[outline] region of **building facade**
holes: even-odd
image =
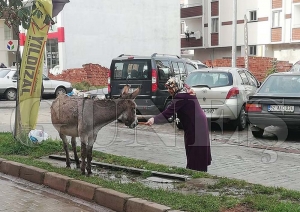
[[[138,0],[140,1],[132,0],[89,0],[87,4],[81,0],[72,0],[70,3],[66,4],[63,10],[54,20],[55,24],[51,26],[48,36],[45,55],[45,62],[48,69],[58,73],[64,70],[72,68],[81,68],[83,64],[90,63],[99,64],[109,68],[112,59],[122,54],[144,55],[149,56],[155,53],[180,55],[180,27],[178,23],[180,22],[180,0]],[[21,28],[20,41],[21,51],[24,46],[26,38],[26,31]],[[0,20],[0,33],[4,33],[3,25]],[[1,53],[0,48],[0,56],[7,53],[6,51]],[[4,61],[8,62],[6,55],[5,57]]]
[[[248,46],[247,51],[250,56],[274,57],[280,60],[285,60],[294,63],[300,59],[300,0],[237,0],[237,37],[236,41],[237,49],[236,53],[237,57],[245,55],[245,37],[248,41]],[[233,32],[233,0],[181,0],[181,48],[183,56],[189,57],[203,61],[222,58],[229,58],[232,56]],[[248,33],[245,33],[245,28],[247,22]],[[188,31],[189,36],[185,35]]]

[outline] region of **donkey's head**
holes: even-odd
[[[131,88],[127,85],[125,85],[121,93],[119,104],[121,104],[120,107],[122,107],[124,112],[119,116],[119,118],[125,125],[131,127],[129,128],[134,128],[137,126],[138,122],[136,114],[136,103],[133,101],[140,92],[140,88],[135,89],[132,93],[129,93],[129,88]]]

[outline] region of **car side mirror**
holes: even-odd
[[[260,82],[258,82],[257,87],[258,89],[260,87],[262,83]]]

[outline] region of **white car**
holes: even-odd
[[[12,101],[16,100],[17,96],[17,76],[16,69],[6,68],[1,68],[0,71],[0,96],[3,97],[8,100]],[[53,95],[57,96],[61,93],[70,93],[73,89],[71,83],[69,82],[57,80],[52,80],[47,77],[43,74],[43,87],[44,87],[42,95]]]
[[[210,69],[212,68],[195,70],[189,74],[185,81],[185,83],[191,87],[195,92],[199,102],[209,121],[225,123],[228,122],[235,126],[237,126],[239,130],[244,130],[247,125],[245,111],[245,105],[249,96],[254,94],[260,85],[259,81],[246,69],[240,68],[223,67]]]

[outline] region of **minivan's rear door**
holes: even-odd
[[[122,90],[125,85],[130,85],[130,92],[139,87],[141,88],[140,95],[136,98],[149,98],[151,94],[151,59],[134,59],[130,59],[113,60],[111,65],[110,88],[111,94],[110,92],[111,97],[116,97],[120,95]]]

